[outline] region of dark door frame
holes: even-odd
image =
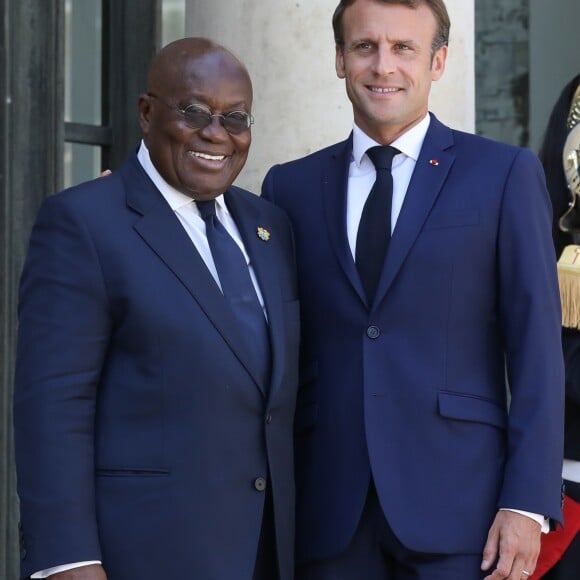
[[[139,134],[136,111],[137,95],[145,89],[147,67],[158,44],[160,25],[160,0],[103,0],[103,127],[64,124],[64,0],[0,0],[0,133],[0,579],[15,580],[19,577],[18,530],[18,511],[13,456],[11,405],[17,323],[16,318],[18,280],[25,255],[28,236],[38,208],[44,198],[62,187],[64,142],[69,141],[98,144],[103,147],[102,168],[116,168],[138,142]]]

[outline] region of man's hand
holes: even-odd
[[[523,571],[530,574],[534,572],[540,549],[541,535],[541,526],[531,518],[508,510],[500,510],[497,514],[488,535],[488,539],[484,548],[481,569],[488,572],[497,560],[496,569],[489,575],[483,580],[524,580],[528,577]]]
[[[47,578],[50,580],[107,580],[105,572],[102,566],[97,564],[98,565],[88,565],[79,567],[52,575]]]

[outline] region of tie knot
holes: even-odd
[[[390,171],[392,166],[392,162],[395,155],[399,153],[400,151],[394,147],[390,146],[374,146],[367,150],[367,154],[377,170],[382,169],[386,169]]]
[[[215,216],[216,212],[215,207],[215,198],[207,201],[197,201],[195,202],[198,208],[200,215],[204,221],[213,216]]]

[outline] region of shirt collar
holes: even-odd
[[[430,124],[430,116],[428,113],[419,123],[404,133],[389,145],[394,146],[406,156],[417,161],[427,132]],[[366,152],[370,147],[381,145],[365,133],[354,123],[353,130],[353,160],[359,168]]]
[[[148,149],[142,140],[137,154],[138,162],[142,165],[144,170],[170,206],[173,212],[191,204],[197,212],[197,208],[192,198],[179,191],[164,180],[152,162]],[[221,210],[228,213],[223,194],[215,198],[216,204]]]

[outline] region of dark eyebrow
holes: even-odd
[[[417,46],[417,42],[411,39],[400,39],[398,40],[394,40],[392,43],[396,45],[399,44],[401,44],[413,46]]]
[[[184,110],[190,107],[198,107],[207,110],[212,114],[213,110],[203,99],[198,99],[194,97],[195,100],[185,103],[182,108]],[[249,109],[248,108],[243,101],[241,101],[229,105],[225,110],[232,112],[243,112],[248,113]]]
[[[355,49],[358,45],[363,44],[368,44],[372,46],[376,45],[377,44],[373,41],[367,38],[361,38],[353,40],[352,41],[344,45],[345,50],[351,50]]]

